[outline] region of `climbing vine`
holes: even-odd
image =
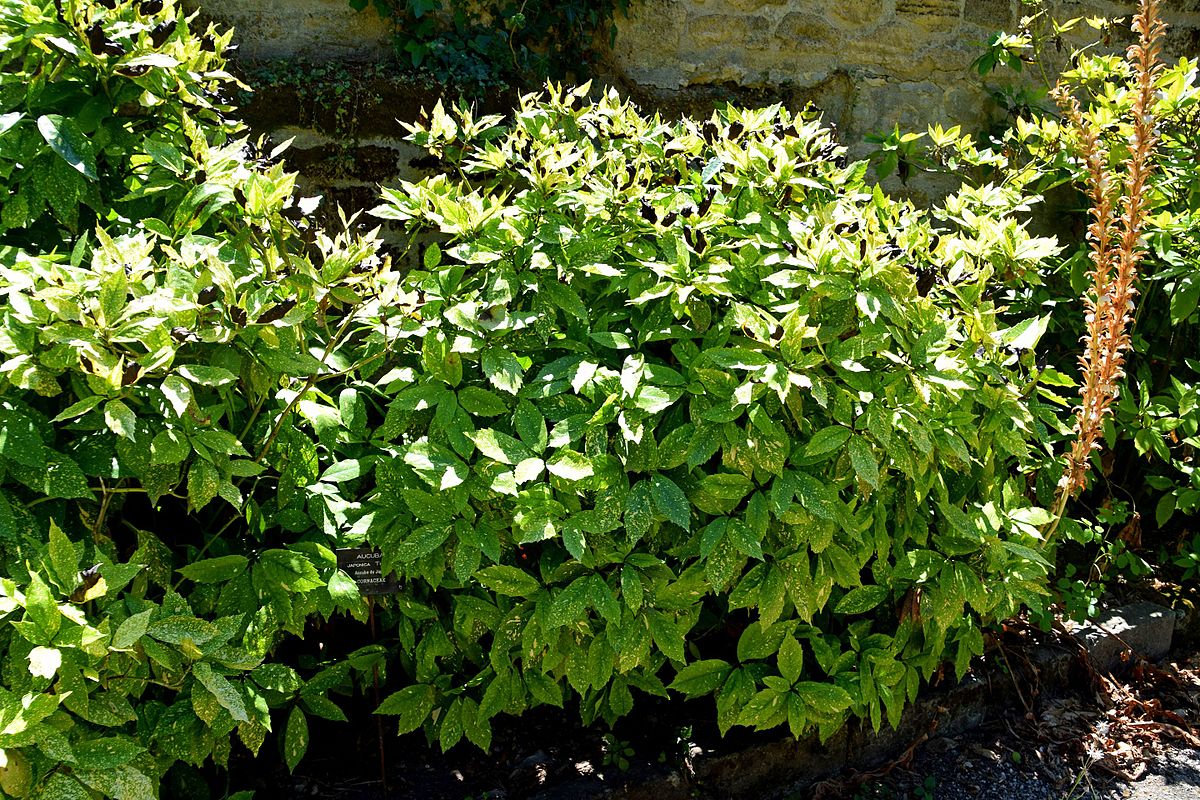
[[[450,83],[469,90],[538,83],[548,78],[583,78],[592,71],[598,56],[598,44],[615,39],[615,15],[627,13],[631,0],[350,0],[350,5],[361,12],[371,7],[392,24],[394,46],[401,59],[443,83]]]

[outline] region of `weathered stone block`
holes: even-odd
[[[1073,630],[1073,635],[1087,650],[1093,667],[1102,673],[1119,670],[1124,664],[1123,655],[1129,650],[1152,661],[1165,657],[1170,650],[1176,619],[1174,610],[1152,603],[1138,603],[1111,610]]]
[[[776,39],[785,47],[790,43],[795,44],[817,45],[824,49],[828,48],[831,60],[837,58],[836,44],[841,38],[838,29],[823,17],[811,12],[798,11],[789,13],[783,18],[775,32]]]
[[[1011,29],[1016,21],[1016,7],[1013,0],[967,0],[964,7],[964,19],[968,22],[990,28],[1001,29]]]
[[[859,27],[876,24],[884,19],[887,10],[885,0],[854,0],[850,2],[843,2],[835,3],[831,10],[832,17],[838,22],[848,26]]]
[[[700,48],[707,48],[723,46],[727,47],[732,55],[742,48],[761,48],[767,45],[773,26],[772,21],[764,16],[743,14],[707,14],[690,19],[688,25],[688,36],[691,43]]]

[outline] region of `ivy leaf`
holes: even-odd
[[[650,492],[656,507],[666,518],[685,530],[690,530],[691,512],[691,505],[683,491],[674,482],[662,475],[656,475],[651,478]]]

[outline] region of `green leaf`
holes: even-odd
[[[155,800],[157,796],[156,785],[146,775],[128,764],[111,769],[92,771],[78,770],[74,772],[75,777],[104,796],[126,800]]]
[[[686,658],[684,637],[680,630],[666,615],[659,612],[650,610],[646,612],[646,617],[653,642],[663,654],[673,661],[682,663]]]
[[[476,416],[492,417],[501,415],[508,411],[508,406],[500,396],[488,390],[477,387],[464,387],[458,391],[457,398],[460,406],[470,414]]]
[[[890,591],[884,586],[869,585],[853,589],[841,598],[834,609],[835,613],[851,615],[864,613],[874,608],[886,599]]]
[[[1050,315],[1027,319],[1008,329],[999,332],[999,337],[1002,344],[1017,350],[1030,350],[1034,349],[1048,328],[1050,320]]]
[[[224,368],[192,364],[179,366],[177,372],[192,383],[203,386],[218,387],[234,382],[238,379],[235,374]]]
[[[159,388],[178,417],[184,417],[193,401],[193,392],[189,383],[176,375],[168,375],[163,380]]]
[[[528,401],[522,401],[518,406],[514,415],[514,425],[522,442],[536,454],[541,454],[546,448],[548,441],[548,432],[545,419],[541,413]]]
[[[374,713],[384,715],[399,715],[399,735],[414,731],[422,725],[433,708],[436,696],[434,687],[423,684],[417,684],[397,691],[384,700]]]
[[[215,637],[220,631],[211,623],[191,616],[175,615],[159,620],[148,627],[147,631],[148,635],[160,641],[177,645],[182,644],[185,640],[189,640],[196,645],[201,645]]]
[[[68,590],[73,590],[78,582],[79,562],[79,554],[74,545],[52,519],[50,525],[48,547],[52,566],[59,585]]]
[[[488,379],[496,388],[514,395],[520,390],[524,382],[523,378],[524,370],[514,356],[507,351],[497,348],[489,348],[484,351],[481,364],[484,372]]]
[[[680,670],[669,688],[681,692],[690,697],[700,696],[713,693],[722,686],[733,669],[726,661],[715,659],[696,661]]]
[[[480,570],[475,575],[476,579],[484,586],[491,590],[507,596],[529,597],[541,590],[542,586],[535,578],[518,568],[504,565],[493,565]]]
[[[192,448],[181,432],[174,430],[164,430],[157,434],[151,442],[151,463],[155,465],[166,465],[182,463],[191,454]]]
[[[76,418],[90,411],[104,401],[104,397],[100,395],[92,395],[71,405],[52,420],[51,421],[56,423]],[[0,410],[0,417],[5,413]],[[0,446],[0,451],[2,451],[2,446]]]
[[[408,464],[426,483],[439,492],[444,492],[457,486],[466,481],[471,471],[453,453],[441,446],[424,441],[410,445],[404,455],[404,463]]]
[[[44,642],[49,643],[58,631],[61,625],[61,616],[56,602],[49,588],[38,573],[31,571],[29,584],[25,594],[26,620],[33,622],[42,635]]]
[[[37,128],[51,149],[74,169],[93,181],[99,180],[96,170],[96,157],[94,147],[91,142],[83,133],[75,121],[56,114],[40,116],[37,122]]]
[[[784,639],[789,633],[792,626],[782,622],[774,625],[764,626],[760,620],[747,626],[740,636],[737,647],[738,660],[744,662],[760,659],[765,659],[777,653]]]
[[[193,511],[201,510],[217,497],[221,484],[221,477],[216,468],[209,462],[202,460],[195,460],[188,471],[188,501],[189,509]]]
[[[790,684],[794,684],[801,674],[803,665],[803,649],[799,642],[791,635],[784,639],[777,656],[777,663],[781,676]]]
[[[154,609],[149,609],[129,617],[120,624],[114,634],[110,645],[113,649],[124,650],[131,648],[147,631]]]
[[[44,467],[46,460],[45,449],[40,435],[32,420],[28,416],[0,407],[0,455],[16,463],[35,468]]]
[[[111,770],[128,763],[145,753],[145,748],[128,738],[119,736],[114,736],[74,742],[75,769],[102,770]]]
[[[880,476],[878,463],[869,445],[863,437],[855,435],[849,442],[849,453],[852,465],[858,478],[867,484],[877,489],[880,487]]]
[[[249,720],[242,695],[237,689],[225,676],[218,673],[206,662],[199,662],[193,666],[193,674],[230,714],[237,722],[248,722]]]
[[[592,476],[594,472],[590,460],[585,456],[579,453],[567,450],[560,450],[546,466],[547,471],[559,478],[570,481],[577,481]]]
[[[798,684],[792,689],[805,703],[815,716],[824,717],[834,716],[848,709],[853,703],[851,696],[842,688],[832,684],[807,681]]]
[[[533,453],[519,441],[505,433],[488,428],[484,428],[468,435],[480,452],[487,457],[504,464],[513,465],[532,457]]]
[[[683,491],[674,482],[662,475],[656,475],[651,478],[650,492],[656,507],[666,518],[685,530],[690,530],[691,514],[691,505]]]
[[[291,711],[287,723],[284,741],[284,753],[285,761],[290,773],[294,773],[296,767],[307,751],[309,740],[309,733],[307,720],[303,712],[298,706],[294,706]]]
[[[55,772],[50,775],[40,791],[37,800],[92,800],[92,794],[76,779],[60,772]]]
[[[804,452],[806,457],[811,458],[838,450],[850,439],[852,431],[844,426],[834,425],[825,428],[814,434],[807,444]]]
[[[231,580],[244,571],[249,563],[245,556],[237,555],[228,555],[191,563],[177,570],[184,577],[196,583],[217,583]]]

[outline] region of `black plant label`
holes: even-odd
[[[342,548],[335,551],[339,568],[354,580],[362,595],[396,594],[399,590],[398,580],[394,572],[385,576],[382,571],[382,553],[377,549],[360,547],[358,548]]]

